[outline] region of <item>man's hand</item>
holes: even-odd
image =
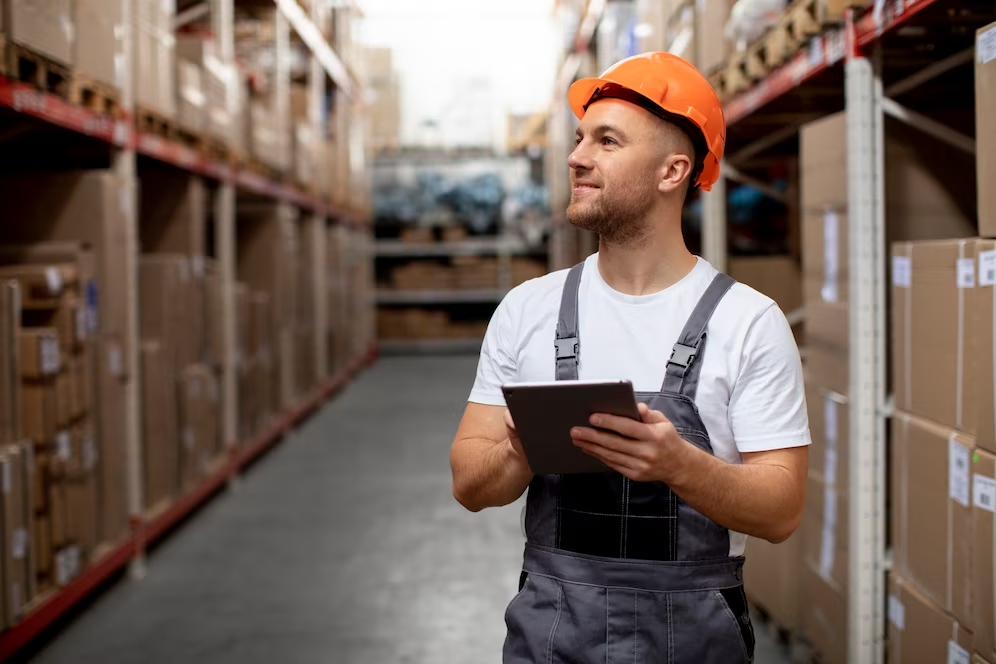
[[[573,442],[586,453],[597,458],[614,470],[634,481],[641,482],[656,481],[670,483],[681,466],[690,445],[679,436],[672,423],[660,412],[652,410],[643,402],[638,405],[642,421],[636,421],[628,418],[604,414],[595,414],[590,419],[591,425],[601,430],[585,427],[575,427],[571,432]]]

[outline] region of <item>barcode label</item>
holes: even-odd
[[[45,275],[49,294],[53,296],[58,295],[62,290],[62,279],[61,274],[57,268],[50,267],[45,270]]]
[[[987,64],[996,58],[996,28],[992,28],[978,35],[977,42],[977,59],[980,64]]]
[[[975,285],[975,261],[970,258],[960,258],[957,263],[957,284],[959,288],[973,288]]]
[[[121,350],[116,347],[112,347],[108,353],[108,364],[111,375],[116,376],[121,376],[123,372],[123,366]]]
[[[973,502],[975,506],[990,512],[996,513],[996,480],[976,474],[974,477],[973,488]]]
[[[888,606],[888,620],[900,630],[904,630],[905,624],[905,608],[901,601],[894,595],[890,595]]]
[[[72,452],[70,436],[68,432],[63,431],[56,435],[56,454],[57,458],[63,461],[69,461],[72,456]]]
[[[28,540],[27,531],[23,528],[18,528],[14,533],[12,539],[12,555],[15,560],[22,560],[26,557]]]
[[[996,250],[990,251],[980,252],[978,262],[978,282],[980,286],[991,286],[996,284]]]
[[[85,307],[81,306],[74,310],[75,326],[75,335],[77,343],[85,341],[88,336],[88,330],[87,311]]]
[[[948,656],[948,664],[971,664],[971,658],[969,652],[954,641],[949,641]]]
[[[970,507],[970,476],[969,449],[951,438],[949,442],[949,490],[950,498],[966,507]]]
[[[817,37],[810,42],[808,57],[808,61],[810,68],[816,67],[823,64],[823,40],[821,37]]]
[[[894,256],[893,259],[892,271],[893,283],[895,287],[907,288],[911,286],[911,258],[904,256]]]

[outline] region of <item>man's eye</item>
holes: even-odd
[[[615,145],[618,143],[613,139],[608,137],[604,137],[601,142],[605,145]]]
[[[575,147],[579,146],[582,141],[582,138],[578,137],[576,137],[575,142]]]

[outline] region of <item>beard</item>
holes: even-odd
[[[572,194],[566,213],[568,221],[574,226],[597,234],[602,239],[613,244],[622,245],[637,243],[646,237],[649,231],[648,213],[653,204],[654,181],[648,178],[641,182],[633,182],[613,195],[602,189],[598,189],[596,193],[586,195],[591,200],[579,200]]]

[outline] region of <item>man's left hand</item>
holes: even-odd
[[[636,421],[628,418],[604,414],[592,415],[589,424],[601,430],[585,427],[574,427],[571,432],[573,443],[588,454],[600,460],[609,467],[633,481],[642,482],[658,481],[668,483],[680,466],[680,461],[689,444],[682,439],[672,424],[663,413],[651,409],[641,402],[638,406],[642,421]]]

